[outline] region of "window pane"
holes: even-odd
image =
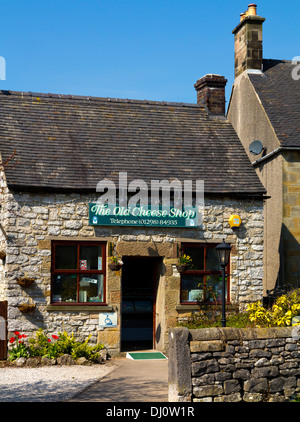
[[[217,253],[216,248],[207,248],[206,251],[206,270],[211,271],[217,271],[221,270]]]
[[[204,270],[204,248],[185,247],[184,249],[184,253],[192,258],[192,263],[193,265],[191,269],[194,270]]]
[[[52,294],[53,302],[76,302],[77,297],[77,276],[73,274],[65,274],[61,275],[55,275],[54,277],[52,289]]]
[[[210,275],[206,276],[206,300],[210,302],[214,302],[221,303],[222,299],[222,275],[220,274],[216,274],[214,275]],[[225,297],[227,301],[227,275],[225,275]]]
[[[103,302],[103,274],[98,274],[96,275],[88,275],[80,276],[79,291],[79,302]]]
[[[201,275],[182,274],[181,301],[184,302],[193,302],[197,301],[199,302],[203,301],[211,303],[221,303],[222,297],[222,274],[206,275],[207,276]],[[227,299],[227,276],[225,276],[226,294]]]
[[[185,302],[186,301],[194,302],[195,301],[202,301],[203,299],[203,286],[204,276],[200,275],[193,275],[183,274],[182,277],[181,297],[181,301]]]
[[[77,246],[75,245],[56,245],[55,248],[55,269],[77,269]]]
[[[102,255],[102,246],[86,245],[88,246],[81,245],[80,248],[80,269],[83,270],[91,270],[89,269],[96,270],[102,270],[103,268]]]

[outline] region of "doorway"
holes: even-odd
[[[150,257],[141,257],[135,256],[133,257],[122,257],[124,264],[122,270],[122,292],[121,315],[121,351],[150,349],[155,348],[155,323],[156,295],[160,274],[160,270],[162,263],[162,258]]]

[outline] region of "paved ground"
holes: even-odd
[[[78,395],[66,401],[79,402],[168,402],[168,360],[132,360],[125,358],[120,358],[112,359],[112,363],[117,367],[102,379]]]

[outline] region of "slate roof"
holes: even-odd
[[[18,163],[14,166],[7,166],[6,176],[9,187],[23,190],[30,189],[72,189],[84,191],[91,190],[95,192],[97,182],[105,178],[117,181],[119,171],[128,172],[128,183],[134,179],[143,179],[148,183],[153,179],[204,180],[206,193],[227,193],[251,195],[262,195],[265,191],[248,158],[231,124],[226,120],[209,117],[202,106],[194,104],[172,103],[46,94],[39,94],[5,91],[0,92],[0,150],[4,159],[16,149]]]
[[[296,65],[292,61],[276,60],[263,60],[263,68],[264,72],[262,75],[256,74],[249,74],[249,77],[259,97],[280,142],[280,146],[285,147],[300,147],[300,80],[295,80],[292,76],[293,71],[298,78],[300,75],[299,67],[295,69]]]

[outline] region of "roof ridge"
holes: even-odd
[[[292,60],[286,59],[268,59],[264,58],[263,61],[275,62],[282,63],[291,63],[295,60],[293,58]],[[294,57],[298,57],[300,56],[296,56]]]
[[[0,94],[5,95],[14,95],[24,97],[39,97],[46,98],[67,99],[76,100],[95,101],[113,103],[141,104],[145,104],[166,106],[189,107],[204,108],[201,104],[193,103],[178,102],[166,101],[144,100],[134,99],[105,97],[89,96],[85,96],[69,94],[43,93],[34,92],[28,91],[29,92],[6,90],[0,90]]]

